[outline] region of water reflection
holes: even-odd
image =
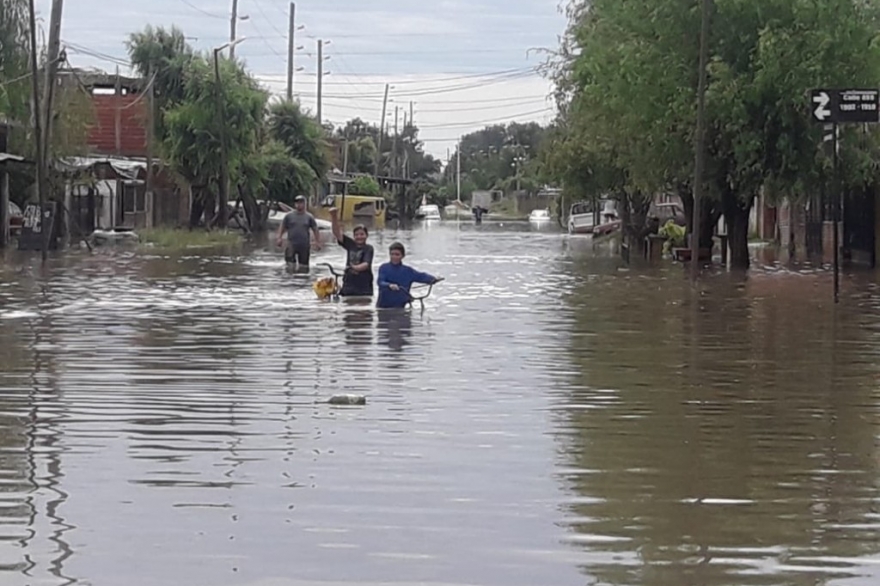
[[[394,351],[401,352],[409,343],[409,338],[411,337],[413,327],[412,310],[408,309],[403,309],[399,310],[381,310],[377,312],[378,337],[381,343],[385,344]]]
[[[586,280],[569,298],[575,313],[570,359],[579,366],[565,400],[557,412],[567,431],[562,437],[565,482],[577,496],[570,502],[569,543],[583,543],[591,558],[583,570],[601,583],[660,585],[688,583],[705,585],[871,583],[880,576],[875,561],[880,547],[870,536],[879,528],[877,511],[876,390],[876,349],[865,336],[864,322],[877,323],[877,311],[830,311],[825,295],[816,296],[809,276],[757,274],[746,280],[718,275],[703,292],[693,293],[676,274]]]

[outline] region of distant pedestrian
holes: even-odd
[[[284,235],[287,234],[287,245],[285,249],[285,259],[288,264],[295,265],[297,269],[303,269],[308,270],[310,260],[311,244],[310,231],[314,234],[316,251],[321,249],[321,239],[316,220],[313,215],[306,211],[306,198],[300,195],[295,198],[295,210],[284,217],[277,235],[277,245],[280,247],[284,245]]]

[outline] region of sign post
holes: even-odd
[[[833,154],[833,238],[834,302],[839,303],[840,275],[839,229],[841,206],[841,190],[839,174],[839,124],[875,124],[880,122],[880,89],[815,89],[810,92],[810,104],[813,121],[830,127],[831,136],[825,136],[824,142],[831,141]]]

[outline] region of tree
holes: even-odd
[[[353,195],[359,195],[377,197],[381,195],[381,188],[374,178],[367,176],[360,176],[353,179],[349,187],[349,192]]]
[[[322,128],[315,119],[309,117],[303,113],[298,103],[283,101],[270,105],[267,124],[268,136],[285,147],[289,156],[296,161],[291,168],[298,169],[298,177],[291,180],[303,190],[288,197],[308,192],[319,179],[323,180],[331,166],[330,147]]]
[[[529,192],[537,191],[540,186],[537,161],[542,146],[548,135],[548,130],[535,122],[523,124],[493,125],[461,137],[461,177],[479,190],[497,189],[510,192],[520,189]],[[456,184],[457,161],[447,167],[443,177],[448,186]],[[454,152],[452,161],[456,160],[458,154]]]
[[[761,188],[795,196],[818,172],[819,131],[808,122],[804,96],[809,88],[819,85],[878,85],[877,1],[835,0],[821,3],[784,0],[717,0],[710,42],[710,72],[707,105],[710,132],[707,166],[707,199],[703,208],[701,241],[707,241],[720,213],[724,213],[730,233],[733,266],[748,267],[749,258],[747,244],[749,210]],[[639,216],[655,193],[669,190],[681,195],[689,216],[692,212],[693,138],[694,134],[700,14],[696,0],[646,0],[626,3],[613,0],[578,0],[569,7],[570,27],[557,57],[547,69],[556,81],[560,113],[556,152],[548,154],[547,169],[557,169],[568,182],[586,181],[591,191],[616,193],[634,213],[630,228],[635,237],[644,220]]]
[[[197,225],[204,213],[209,224],[213,221],[216,205],[214,197],[220,177],[220,141],[225,131],[231,182],[237,186],[246,159],[257,150],[257,141],[264,117],[267,95],[239,64],[225,59],[220,61],[221,85],[215,83],[213,69],[204,56],[195,56],[188,62],[184,76],[184,92],[182,100],[164,113],[165,136],[163,142],[168,161],[176,172],[186,179],[193,191],[193,203],[190,220],[191,227]],[[221,93],[222,111],[218,111],[216,92]]]
[[[183,31],[174,26],[169,30],[161,27],[155,28],[148,25],[142,32],[132,33],[126,43],[132,65],[136,72],[147,80],[155,74],[154,91],[156,107],[160,113],[169,110],[186,99],[186,73],[191,61],[195,58],[194,50],[187,41]],[[154,118],[156,135],[160,141],[165,138],[164,116],[158,115]]]
[[[4,0],[0,5],[0,119],[21,119],[27,115],[30,96],[30,86],[28,58],[30,54],[29,43],[28,0]]]

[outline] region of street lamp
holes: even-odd
[[[231,49],[247,39],[242,37],[213,49],[215,81],[215,93],[217,105],[217,111],[220,118],[219,129],[220,133],[221,161],[221,175],[219,183],[219,215],[218,222],[225,230],[228,220],[228,194],[229,184],[228,157],[226,139],[226,125],[222,94],[219,63],[219,54],[227,47]]]

